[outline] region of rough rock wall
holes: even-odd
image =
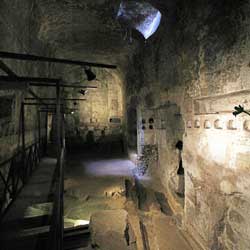
[[[81,137],[82,142],[86,141],[86,137],[89,132],[93,132],[94,139],[97,140],[102,136],[106,135],[118,135],[123,133],[124,113],[123,89],[122,82],[116,70],[111,71],[103,69],[92,69],[98,79],[90,82],[86,81],[86,76],[83,69],[68,67],[64,72],[64,79],[69,82],[79,82],[83,85],[97,87],[95,88],[88,88],[84,96],[78,92],[82,89],[73,89],[69,88],[64,91],[64,95],[68,98],[85,99],[85,101],[66,102],[68,107],[76,109],[75,112],[66,116],[66,135],[68,138]]]
[[[234,249],[241,250],[249,248],[250,223],[249,218],[250,199],[249,194],[249,163],[250,149],[249,116],[242,115],[235,118],[232,114],[234,106],[242,104],[249,109],[249,48],[250,22],[249,18],[250,8],[248,1],[231,1],[195,1],[190,2],[177,1],[174,11],[166,13],[160,28],[157,33],[135,56],[127,77],[127,104],[131,109],[131,103],[135,103],[138,116],[138,135],[148,133],[146,128],[142,131],[142,121],[144,114],[153,111],[157,125],[148,140],[139,141],[139,145],[144,144],[157,144],[159,153],[158,165],[152,171],[159,175],[168,195],[172,207],[176,213],[182,214],[183,225],[201,245],[205,249]],[[183,140],[184,144],[182,158],[185,171],[185,197],[180,199],[176,194],[178,182],[177,170],[178,166],[178,153],[175,147],[176,140]]]
[[[8,1],[3,0],[0,4],[0,35],[1,39],[0,44],[0,50],[5,51],[21,53],[31,53],[43,55],[49,55],[53,52],[49,47],[37,39],[37,35],[39,30],[39,10],[36,5],[36,1]],[[6,108],[3,99],[7,98],[11,98],[11,103],[9,103],[9,114],[2,115],[0,119],[0,161],[10,157],[20,144],[20,118],[21,102],[26,94],[28,97],[27,91],[11,90],[6,91],[0,90],[1,109],[0,112],[2,114]],[[41,76],[45,77],[50,75],[52,68],[50,64],[28,63],[11,60],[4,60],[5,63],[17,74],[21,76]],[[26,140],[27,144],[32,143],[38,136],[37,107],[26,107],[25,112]],[[35,92],[39,93],[40,96],[46,96],[46,89],[33,88]],[[41,116],[41,121],[42,127],[45,122],[45,118]],[[6,73],[1,72],[1,76]]]

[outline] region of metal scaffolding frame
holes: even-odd
[[[65,139],[64,122],[64,116],[63,114],[76,109],[66,109],[63,105],[63,101],[84,101],[87,99],[69,98],[61,98],[61,88],[98,88],[95,86],[89,86],[69,84],[65,84],[61,79],[44,77],[27,77],[19,76],[12,71],[1,59],[0,62],[0,69],[8,75],[0,75],[0,89],[27,89],[32,98],[25,98],[25,100],[31,101],[36,100],[36,102],[21,102],[21,123],[22,145],[22,151],[15,155],[10,159],[0,164],[1,165],[11,162],[11,172],[6,180],[0,171],[0,177],[5,185],[5,191],[17,196],[21,189],[18,188],[18,181],[14,178],[20,177],[24,185],[27,177],[30,176],[34,166],[37,166],[41,158],[40,150],[39,148],[41,144],[41,135],[40,112],[46,112],[46,140],[45,145],[47,142],[48,112],[55,113],[56,119],[56,132],[57,154],[57,164],[55,172],[55,189],[53,210],[47,249],[50,250],[63,250],[63,234],[64,230],[63,221],[63,206],[64,174]],[[24,61],[30,61],[55,63],[82,66],[83,67],[99,67],[103,68],[116,69],[116,65],[97,63],[64,59],[39,56],[28,54],[13,53],[0,51],[0,58]],[[38,127],[39,129],[38,142],[32,145],[28,148],[25,147],[25,105],[45,107],[38,110]],[[38,87],[56,87],[56,98],[51,98],[39,97],[29,86]],[[22,158],[22,165],[23,173],[20,175],[20,167],[16,168],[14,163],[17,156]],[[27,165],[27,156],[35,160],[31,164]],[[10,179],[13,184],[13,190],[9,190],[9,183]],[[46,101],[55,101],[55,103],[45,102]],[[31,155],[35,153],[35,158]],[[18,168],[18,173],[14,172]],[[28,176],[24,174],[28,172]]]

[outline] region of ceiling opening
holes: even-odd
[[[161,12],[150,4],[146,2],[130,1],[122,1],[119,8],[117,15],[117,18],[119,22],[123,25],[128,28],[135,29],[141,33],[144,37],[146,39],[147,39],[154,34],[157,30],[160,24],[162,15]]]

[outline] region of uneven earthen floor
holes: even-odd
[[[112,159],[106,159],[102,158],[96,159],[90,159],[77,155],[68,158],[66,165],[65,178],[64,212],[65,216],[65,227],[88,223],[89,220],[92,213],[105,209],[115,209],[124,208],[126,200],[125,199],[125,179],[132,179],[132,170],[135,166],[131,161],[122,158]]]
[[[129,179],[133,180],[133,175],[132,170],[136,167],[132,162],[125,158],[108,159],[102,158],[88,158],[79,155],[75,155],[68,158],[66,165],[65,178],[65,192],[64,201],[65,227],[69,227],[87,223],[92,213],[105,209],[125,209],[128,211],[132,226],[136,234],[138,250],[143,250],[142,234],[140,226],[140,221],[142,221],[146,229],[148,238],[149,245],[151,250],[190,250],[194,249],[189,245],[184,236],[182,231],[177,226],[173,217],[167,216],[160,211],[155,210],[144,212],[139,210],[132,200],[126,202],[125,191],[125,179]]]

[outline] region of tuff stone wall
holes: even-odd
[[[39,10],[34,1],[29,0],[27,1],[7,1],[4,0],[0,2],[0,50],[17,53],[28,53],[49,56],[53,53],[49,46],[40,41],[37,37],[39,26]],[[28,93],[27,89],[21,89],[3,90],[1,84],[0,91],[0,163],[12,157],[14,153],[19,152],[22,146],[21,127],[21,104],[24,100],[24,97],[30,97]],[[53,68],[51,65],[47,64],[34,63],[34,62],[29,63],[5,59],[4,62],[19,76],[24,76],[33,77],[39,76],[46,77],[51,75]],[[38,106],[25,106],[24,110],[25,114],[25,145],[26,147],[38,141],[39,133],[39,119]],[[1,179],[0,186],[0,197],[1,209],[5,207],[11,198],[9,193],[4,193],[5,187]],[[47,92],[47,88],[33,88],[34,92],[41,97],[48,97],[54,95],[53,91]],[[46,124],[45,113],[40,113],[40,134],[44,138],[46,130],[45,128]],[[8,164],[1,165],[0,171],[6,180],[9,174],[11,162],[6,163]],[[0,69],[0,75],[6,75]]]
[[[159,156],[158,165],[152,165],[149,172],[159,176],[168,196],[170,204],[174,211],[182,217],[183,226],[201,245],[205,249],[234,249],[241,250],[249,248],[250,223],[249,218],[250,199],[249,192],[249,163],[250,149],[249,116],[241,115],[235,118],[232,114],[235,105],[243,104],[246,108],[250,108],[249,101],[249,54],[250,22],[249,18],[250,6],[248,1],[228,1],[195,1],[189,2],[177,1],[172,10],[163,14],[164,18],[157,33],[134,57],[127,76],[127,104],[128,108],[134,107],[137,111],[137,121],[139,141],[139,148],[146,144],[157,144]],[[185,198],[178,197],[177,193],[179,177],[177,173],[179,158],[175,145],[178,140],[182,140],[184,144],[182,158],[185,171]],[[147,119],[148,114],[155,117],[156,125],[154,130],[142,129],[142,119]]]
[[[39,29],[39,10],[34,1],[8,1],[3,0],[0,4],[0,34],[1,38],[0,45],[0,50],[19,53],[31,53],[43,55],[52,55],[52,49],[37,38],[37,36]],[[25,95],[28,97],[26,90],[0,90],[0,98],[10,98],[12,102],[9,107],[11,111],[8,115],[1,116],[0,123],[0,143],[1,147],[0,154],[0,161],[10,157],[13,153],[20,145],[20,117],[21,103]],[[41,76],[45,77],[51,75],[52,70],[52,66],[47,64],[29,63],[11,60],[3,60],[18,76]],[[25,107],[25,115],[26,141],[27,145],[31,143],[38,138],[38,131],[37,107]],[[34,88],[33,91],[39,93],[40,96],[48,96],[45,88]],[[45,118],[42,113],[41,118],[41,125],[43,129],[45,126]],[[3,102],[1,102],[0,113],[5,111],[3,110],[7,108]],[[5,73],[1,71],[1,75],[5,75]]]
[[[64,71],[64,79],[69,82],[78,82],[85,86],[93,86],[97,88],[85,89],[87,94],[82,95],[79,88],[75,89],[65,89],[64,94],[67,98],[85,99],[85,101],[66,102],[68,107],[76,109],[72,114],[66,115],[66,135],[69,140],[80,136],[82,143],[86,142],[86,137],[89,132],[93,133],[94,139],[96,142],[102,137],[122,135],[124,128],[124,103],[123,88],[121,79],[115,69],[113,72],[103,69],[92,69],[93,73],[94,71],[98,79],[90,82],[86,81],[86,76],[82,68],[75,69],[74,69]]]

